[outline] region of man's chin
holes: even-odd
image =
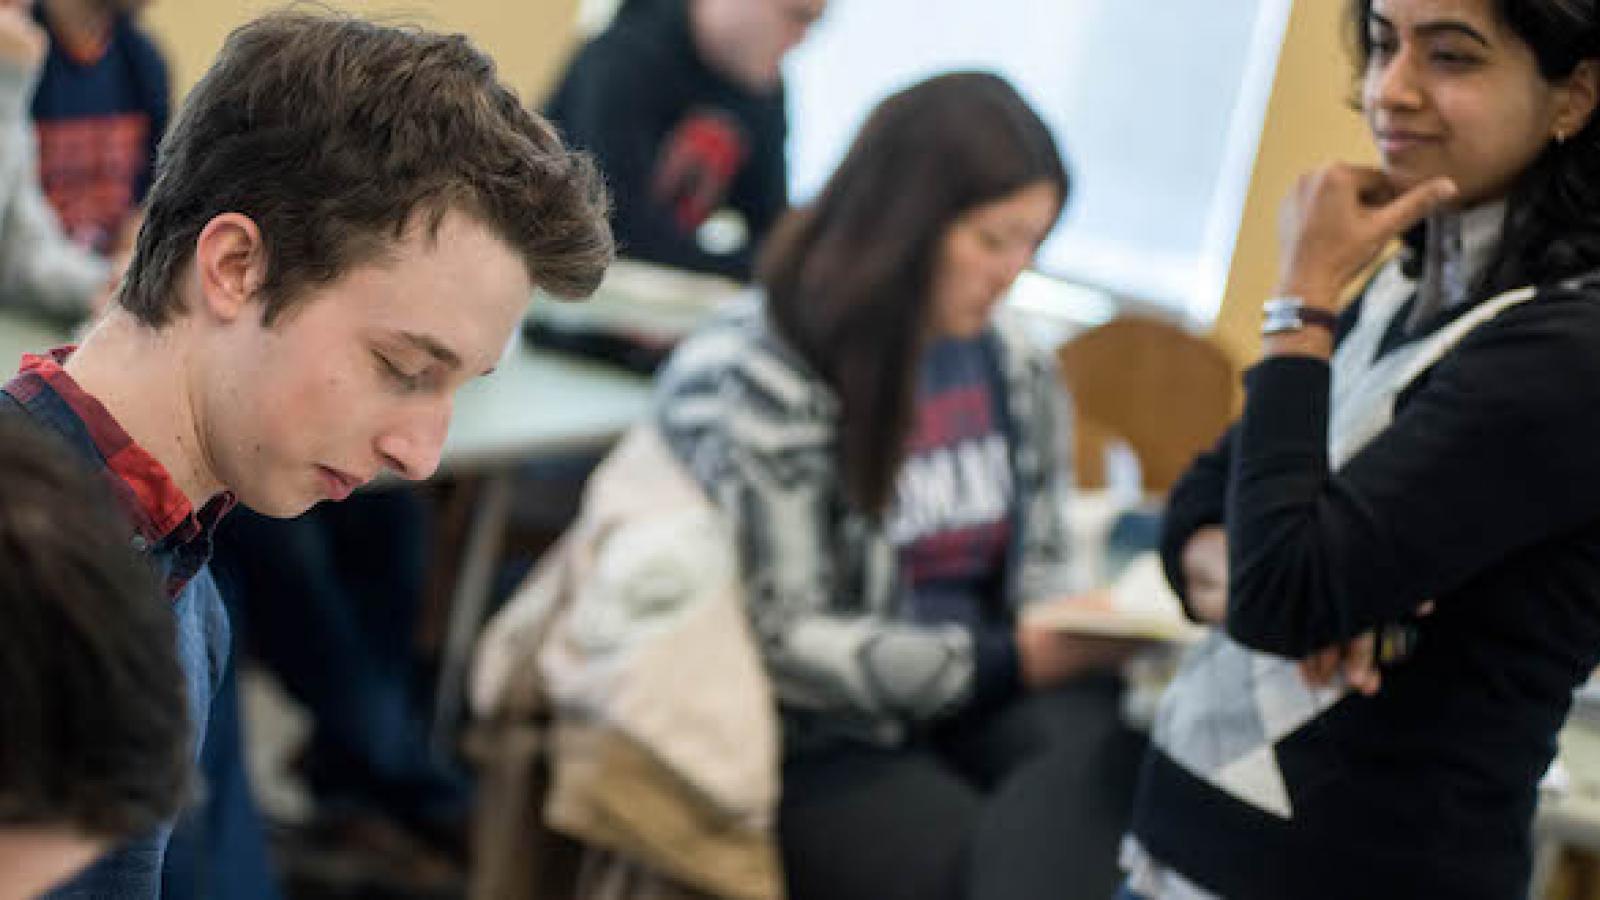
[[[291,498],[281,497],[248,498],[240,494],[239,502],[257,514],[271,518],[290,519],[303,515],[324,498],[311,496]]]

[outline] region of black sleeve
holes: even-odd
[[[1200,621],[1190,606],[1181,562],[1183,550],[1192,536],[1203,527],[1222,523],[1234,436],[1237,426],[1232,426],[1212,449],[1198,456],[1169,494],[1163,516],[1159,545],[1160,555],[1168,581],[1182,603],[1185,613],[1193,620]]]
[[[1266,359],[1246,375],[1247,403],[1233,445],[1231,491],[1225,503],[1231,565],[1227,631],[1244,645],[1297,658],[1409,615],[1423,602],[1442,599],[1464,582],[1526,548],[1594,520],[1600,510],[1600,414],[1600,298],[1569,293],[1541,297],[1508,310],[1475,331],[1438,365],[1397,413],[1391,425],[1338,471],[1330,471],[1326,449],[1330,377],[1327,363],[1300,356]]]
[[[751,237],[750,246],[744,254],[747,265],[753,263],[762,242],[788,207],[787,123],[784,102],[781,96],[778,101],[756,114],[756,121],[752,122],[752,153],[745,170],[740,177],[739,205],[746,210]]]
[[[1192,621],[1203,622],[1190,606],[1182,564],[1182,554],[1190,538],[1203,527],[1223,524],[1225,517],[1225,501],[1232,465],[1233,446],[1238,428],[1237,423],[1229,428],[1210,451],[1200,454],[1170,492],[1163,515],[1159,552],[1168,582],[1179,598],[1185,613]],[[1345,338],[1359,319],[1362,297],[1358,297],[1339,314],[1335,332],[1335,345]]]
[[[614,208],[612,221],[620,255],[685,269],[747,278],[750,262],[748,255],[713,256],[700,248],[693,233],[684,233],[673,219],[670,208],[651,199],[651,185],[662,142],[686,112],[692,99],[673,61],[665,58],[663,49],[635,41],[613,40],[603,36],[578,53],[547,110],[569,142],[594,155],[611,190]]]

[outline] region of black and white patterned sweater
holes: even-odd
[[[975,688],[975,635],[964,627],[912,622],[894,547],[882,524],[850,508],[844,499],[835,450],[839,405],[831,389],[773,332],[755,295],[747,303],[703,328],[677,349],[657,380],[657,419],[667,443],[733,521],[752,619],[784,715],[785,747],[791,751],[843,738],[890,745],[902,741],[917,725],[958,710]],[[1002,318],[989,332],[1004,384],[1017,506],[1003,594],[1011,609],[1066,591],[1068,407],[1051,358],[1033,347],[1015,324]]]

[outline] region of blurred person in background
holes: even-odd
[[[29,118],[29,103],[50,44],[46,33],[30,16],[27,0],[0,0],[0,306],[42,312],[64,320],[77,320],[105,303],[114,274],[111,264],[70,240],[40,188],[34,131]]]
[[[625,0],[610,26],[576,53],[544,110],[574,145],[595,155],[615,197],[614,227],[622,256],[749,281],[758,246],[787,206],[786,115],[781,63],[823,12],[826,0]]]
[[[1139,739],[1121,725],[1119,664],[1127,646],[1067,636],[1024,621],[1024,606],[1066,594],[1067,408],[1053,362],[997,307],[1056,222],[1069,197],[1069,178],[1051,133],[1013,87],[993,74],[955,73],[927,80],[887,98],[875,109],[815,202],[790,213],[775,229],[758,268],[756,302],[713,322],[679,347],[658,379],[657,420],[668,445],[729,517],[736,536],[749,613],[781,711],[785,752],[777,830],[791,897],[800,900],[1059,897],[1115,888],[1115,851],[1129,806]]]
[[[157,47],[134,21],[149,0],[38,0],[34,13],[37,23],[47,31],[50,41],[31,106],[39,148],[39,179],[67,234],[81,245],[109,258],[123,258],[131,250],[140,217],[139,209],[152,183],[157,150],[169,119],[170,89],[167,67]]]

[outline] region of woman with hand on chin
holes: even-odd
[[[1365,114],[1382,159],[1379,169],[1333,164],[1304,177],[1285,206],[1279,293],[1266,307],[1262,361],[1247,374],[1243,417],[1174,489],[1162,542],[1169,577],[1194,614],[1222,626],[1186,660],[1159,712],[1124,859],[1127,895],[1142,898],[1523,898],[1531,868],[1530,827],[1539,779],[1549,763],[1574,690],[1600,662],[1600,173],[1600,130],[1592,122],[1600,81],[1600,13],[1594,0],[1356,0],[1351,5]],[[1410,245],[1345,305],[1346,290],[1393,239]]]

